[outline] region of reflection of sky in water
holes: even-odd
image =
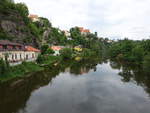
[[[116,74],[120,71],[116,70],[113,70],[108,64],[97,65],[97,72],[91,71],[87,74],[82,74],[84,75],[78,76],[71,75],[68,73],[62,73],[58,76],[52,80],[52,84],[49,84],[48,86],[40,88],[40,89],[32,93],[32,95],[27,103],[27,107],[25,109],[26,113],[150,113],[150,106],[149,108],[150,102],[146,94],[143,89],[143,88],[132,83],[124,83],[121,81],[121,77]]]

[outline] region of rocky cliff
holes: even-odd
[[[34,21],[34,22],[30,19],[28,17],[29,13],[28,8],[26,5],[21,3],[15,4],[11,2],[6,2],[6,0],[2,1],[4,2],[0,1],[0,39],[7,40],[11,40],[11,41],[27,45],[32,45],[32,46],[40,48],[42,44],[47,44],[51,45],[55,44],[59,45],[63,45],[66,43],[67,39],[63,32],[60,29],[53,27],[47,18],[39,17],[38,21]]]
[[[20,43],[30,45],[34,45],[32,46],[39,47],[40,45],[40,41],[38,37],[32,33],[32,31],[29,26],[29,21],[28,24],[25,20],[24,16],[21,15],[21,14],[16,7],[15,4],[11,3],[8,3],[4,4],[0,4],[0,39],[5,39]]]

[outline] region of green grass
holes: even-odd
[[[52,56],[42,55],[40,59],[40,60],[39,64],[50,65],[55,62],[57,62],[61,61],[62,57],[61,59],[61,56]]]
[[[25,77],[23,76],[28,75],[28,73],[39,71],[45,69],[41,67],[40,66],[33,62],[25,62],[21,64],[13,67],[10,67],[9,71],[5,73],[5,74],[0,76],[0,81],[6,81],[16,77]]]

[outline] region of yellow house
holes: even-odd
[[[81,46],[76,46],[75,45],[74,50],[78,52],[82,52],[82,50],[83,50]]]

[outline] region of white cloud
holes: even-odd
[[[81,26],[89,28],[93,31],[98,31],[98,32],[100,36],[117,38],[120,37],[128,37],[134,39],[138,39],[149,38],[150,34],[150,15],[149,17],[150,12],[149,3],[150,5],[150,0],[41,0],[14,0],[17,2],[23,2],[27,4],[29,8],[30,12],[30,13],[37,14],[40,16],[47,17],[52,22],[54,26],[59,27],[62,29],[69,29],[70,27],[77,26]]]

